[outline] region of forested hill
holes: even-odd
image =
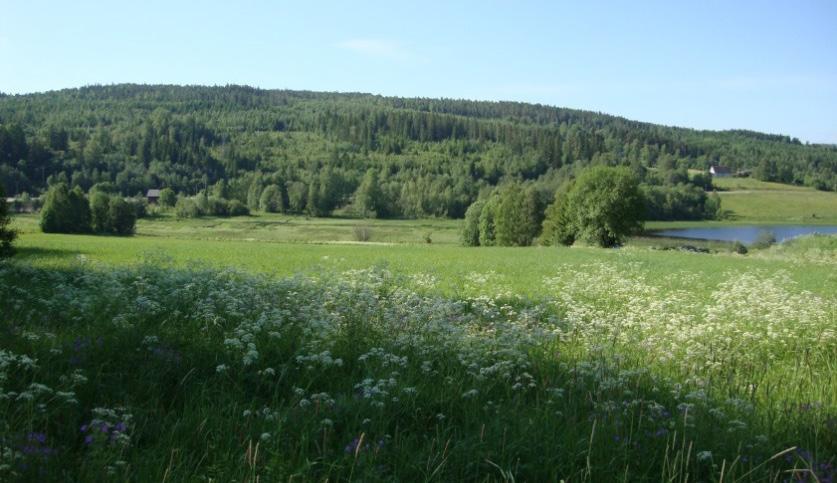
[[[256,89],[242,86],[223,87],[115,85],[86,87],[30,95],[0,96],[0,175],[7,193],[41,193],[48,184],[62,179],[86,189],[97,183],[110,182],[122,193],[130,196],[149,188],[169,187],[189,195],[223,181],[224,195],[247,202],[248,193],[267,184],[280,185],[284,199],[292,209],[324,214],[352,203],[354,192],[366,182],[378,190],[378,216],[461,216],[480,191],[508,179],[530,180],[542,187],[554,187],[578,168],[592,164],[626,164],[643,173],[709,167],[712,163],[750,171],[760,179],[807,185],[837,191],[837,147],[832,145],[805,145],[789,137],[745,131],[702,131],[649,124],[591,112],[520,103],[383,97],[370,95]]]

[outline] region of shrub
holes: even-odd
[[[721,197],[716,193],[714,192],[707,196],[704,206],[704,219],[723,219],[723,212],[721,204]]]
[[[109,182],[101,182],[93,185],[88,191],[91,195],[95,192],[100,192],[111,195],[117,193],[118,191],[116,187],[113,183]]]
[[[118,196],[116,196],[110,199],[109,212],[109,221],[112,232],[119,235],[130,235],[134,233],[137,216],[135,207],[131,203]]]
[[[479,219],[479,244],[483,246],[492,246],[496,244],[495,229],[495,213],[497,205],[497,197],[496,195],[489,198],[484,205],[481,211]]]
[[[197,205],[193,199],[188,198],[184,197],[180,197],[176,203],[175,208],[175,213],[176,217],[181,218],[195,218],[201,216],[201,213]]]
[[[175,206],[177,202],[177,196],[174,191],[170,188],[165,188],[161,190],[159,200],[160,205],[167,208],[171,208]]]
[[[52,186],[48,191],[42,211],[40,225],[43,232],[48,233],[87,233],[91,231],[91,218],[90,207],[79,187],[70,191],[65,183],[59,183]]]
[[[302,213],[305,209],[305,205],[308,194],[308,187],[304,182],[296,181],[288,184],[287,189],[289,205],[290,210],[295,213]]]
[[[354,195],[355,199],[354,202],[357,210],[361,216],[369,218],[386,217],[386,207],[387,203],[384,199],[384,194],[380,187],[380,184],[377,172],[370,168],[364,176]]]
[[[768,248],[776,243],[777,239],[775,235],[776,234],[769,230],[763,230],[758,233],[756,240],[751,244],[751,248],[760,249],[764,249]]]
[[[228,216],[246,216],[250,214],[250,211],[248,207],[238,200],[233,200],[229,201],[228,208]]]
[[[732,251],[739,254],[745,254],[749,253],[747,248],[744,244],[739,241],[735,241],[732,247]]]
[[[470,207],[466,210],[462,233],[462,243],[466,246],[480,246],[480,218],[485,202],[484,200],[477,200],[469,206]]]
[[[259,205],[262,211],[271,213],[275,213],[284,211],[284,205],[281,190],[278,185],[267,185],[262,192],[259,201]]]
[[[111,231],[110,205],[111,197],[106,191],[95,191],[91,190],[90,199],[90,204],[92,228],[94,232],[101,233],[107,233]]]
[[[209,201],[207,195],[202,191],[197,194],[193,199],[195,205],[198,211],[198,216],[206,215],[209,211]]]
[[[548,246],[559,244],[570,246],[575,242],[575,231],[567,209],[568,195],[572,185],[568,183],[557,189],[554,202],[548,206],[546,210],[541,239],[541,243]]]
[[[225,199],[213,196],[212,196],[207,199],[207,205],[206,209],[203,214],[205,215],[222,216],[228,216],[229,214],[228,203]]]
[[[126,200],[131,206],[135,212],[135,217],[138,219],[145,218],[148,214],[149,205],[147,199],[144,197],[137,197]]]
[[[9,227],[11,220],[8,211],[4,190],[2,184],[0,184],[0,258],[10,257],[13,253],[12,243],[18,234]]]
[[[372,236],[372,230],[366,226],[358,225],[353,228],[353,233],[355,241],[365,242],[369,241]]]

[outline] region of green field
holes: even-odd
[[[37,230],[37,219],[33,214],[16,217],[14,226],[22,233],[18,242],[19,258],[38,266],[59,267],[72,266],[83,260],[111,265],[133,265],[148,259],[169,265],[183,267],[190,263],[286,276],[316,270],[341,271],[381,266],[403,274],[426,274],[439,278],[446,294],[455,294],[470,274],[495,272],[505,281],[501,287],[521,295],[534,296],[541,292],[543,277],[551,276],[562,266],[581,266],[588,263],[610,263],[627,266],[638,263],[664,275],[682,270],[692,270],[711,280],[716,280],[727,270],[761,269],[791,271],[805,289],[816,291],[836,289],[828,284],[833,282],[832,266],[816,263],[800,271],[798,257],[777,258],[762,256],[744,257],[729,253],[721,253],[711,256],[673,251],[659,251],[648,248],[659,241],[637,241],[636,246],[618,250],[607,250],[584,247],[539,247],[517,248],[491,247],[469,248],[455,245],[459,221],[451,220],[362,222],[372,228],[373,240],[365,243],[353,241],[352,230],[358,220],[306,219],[272,215],[226,219],[177,220],[170,217],[148,221],[140,219],[137,236],[127,238],[89,235],[42,234]],[[306,243],[285,243],[287,232],[302,233],[310,226],[313,232]],[[443,242],[427,244],[418,235],[427,232],[445,234]],[[376,233],[385,233],[389,242],[377,242]]]
[[[601,481],[829,481],[837,456],[837,237],[812,236],[745,255],[658,250],[655,239],[636,239],[620,250],[584,247],[468,248],[457,245],[459,221],[315,219],[277,215],[181,220],[165,215],[139,221],[135,237],[40,234],[34,215],[16,216],[18,255],[0,269],[0,481]],[[761,190],[754,194],[727,192],[755,206],[777,191]],[[371,242],[356,243],[353,228],[362,225],[371,229]]]
[[[776,183],[764,182],[749,178],[714,178],[713,183],[720,192],[723,210],[728,212],[733,222],[833,224],[837,223],[837,193],[814,190],[810,188]]]

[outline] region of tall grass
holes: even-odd
[[[447,298],[432,289],[439,281],[430,275],[397,276],[382,268],[318,273],[281,279],[197,266],[164,270],[159,260],[128,269],[83,264],[49,271],[17,263],[0,265],[0,479],[28,481],[276,481],[280,480],[431,481],[722,481],[833,478],[837,440],[835,299],[800,291],[788,277],[758,271],[725,275],[715,284],[690,293],[690,284],[712,284],[683,274],[656,281],[639,266],[616,272],[608,263],[558,271],[542,282],[551,296],[537,302],[503,289],[499,274],[486,272],[469,273],[467,296]]]

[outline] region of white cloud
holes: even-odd
[[[411,55],[397,43],[392,41],[380,39],[351,39],[337,43],[336,47],[370,57],[398,60],[407,60]]]

